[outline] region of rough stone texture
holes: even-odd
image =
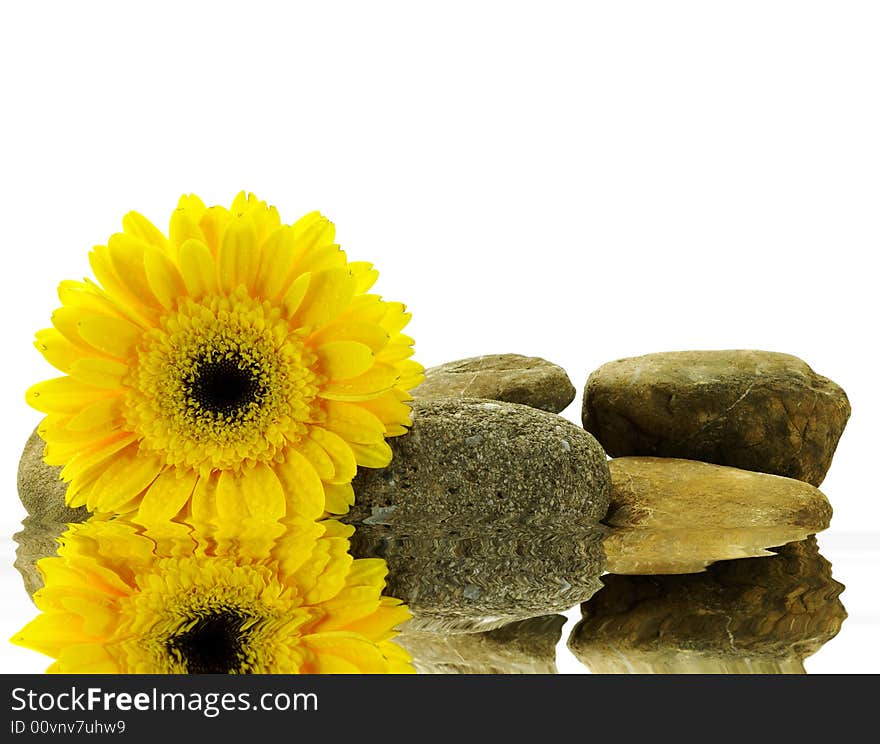
[[[803,539],[828,527],[832,513],[831,506],[821,491],[802,481],[694,461],[669,458],[625,457],[609,462],[612,480],[611,503],[605,521],[612,529],[605,543],[608,572],[628,574],[666,574],[695,572],[718,560],[768,555],[767,548]]]
[[[592,596],[601,586],[600,576],[604,568],[603,529],[592,525],[581,525],[570,519],[535,518],[528,520],[498,518],[481,522],[448,520],[442,523],[428,521],[416,526],[358,524],[353,537],[351,551],[355,557],[382,557],[388,564],[387,593],[405,601],[414,615],[407,625],[407,632],[464,633],[494,629],[512,622],[566,610]]]
[[[43,558],[55,555],[58,547],[57,539],[67,528],[68,524],[55,522],[42,522],[31,517],[26,517],[23,521],[23,529],[14,535],[14,539],[17,544],[15,566],[21,575],[28,595],[32,597],[34,593],[43,586],[43,579],[36,565],[37,561]]]
[[[713,565],[705,573],[682,576],[605,576],[603,589],[582,606],[583,617],[567,643],[576,656],[595,673],[742,672],[803,672],[803,659],[814,653],[838,633],[847,613],[838,597],[845,588],[831,577],[831,565],[820,555],[814,538],[780,548],[776,557],[729,561]]]
[[[17,479],[19,497],[28,513],[34,520],[49,523],[82,522],[90,515],[84,507],[73,509],[67,506],[64,498],[67,486],[60,478],[61,467],[47,466],[43,460],[44,443],[35,430],[29,438],[24,448],[19,465]]]
[[[418,398],[458,397],[481,398],[522,404],[558,414],[573,401],[576,391],[565,371],[559,366],[540,358],[509,354],[483,356],[454,361],[427,369],[425,373],[425,380],[412,394]]]
[[[465,634],[405,633],[394,639],[411,654],[417,671],[423,674],[556,674],[556,649],[566,617],[561,615],[547,615],[509,624],[492,631]]]
[[[513,516],[564,516],[589,525],[601,519],[607,510],[610,479],[605,453],[592,436],[562,417],[518,404],[472,399],[414,400],[412,415],[413,425],[408,434],[388,440],[394,454],[391,464],[383,469],[361,469],[353,483],[357,501],[350,514],[351,521],[418,525],[452,520],[458,525]]]
[[[586,387],[583,406],[583,426],[595,435],[611,456],[644,455],[693,459],[799,479],[818,486],[824,478],[851,411],[845,392],[832,381],[817,374],[798,357],[772,352],[737,350],[656,353],[607,363],[591,374]]]

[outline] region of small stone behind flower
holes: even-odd
[[[67,484],[60,479],[61,467],[47,465],[43,459],[45,443],[35,430],[30,436],[23,450],[18,469],[17,484],[19,497],[28,514],[34,521],[50,524],[73,523],[81,522],[88,518],[89,512],[83,507],[73,508],[66,506],[65,499]]]
[[[565,371],[559,366],[540,358],[523,356],[515,354],[494,354],[453,361],[427,369],[425,373],[425,380],[412,394],[419,398],[461,397],[491,399],[521,404],[558,414],[571,403],[577,392]]]

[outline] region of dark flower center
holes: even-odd
[[[239,352],[231,352],[219,357],[209,357],[197,363],[193,377],[185,382],[185,394],[191,405],[218,417],[229,418],[239,418],[253,403],[260,404],[266,395],[266,386],[261,378],[259,365],[255,362],[244,359]]]
[[[245,644],[247,640],[247,632],[242,626],[251,619],[233,608],[220,608],[210,614],[200,617],[192,627],[168,640],[166,644],[169,651],[183,662],[189,674],[226,674],[243,671],[242,666],[245,661]]]

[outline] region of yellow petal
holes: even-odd
[[[139,434],[122,431],[112,431],[106,434],[99,434],[100,438],[92,441],[85,445],[81,443],[75,443],[71,446],[63,449],[54,441],[47,444],[44,458],[47,464],[54,465],[65,465],[60,475],[65,481],[75,479],[114,454],[139,439]],[[67,495],[71,497],[71,491],[75,490],[72,483]],[[58,451],[57,455],[53,454]]]
[[[375,353],[379,352],[388,342],[390,337],[387,331],[378,324],[355,320],[340,320],[332,323],[320,329],[309,338],[315,346],[319,346],[338,341],[353,341],[366,345]]]
[[[378,278],[379,272],[373,268],[373,264],[366,262],[350,262],[349,265],[356,280],[356,294],[364,294],[374,285]]]
[[[78,345],[67,338],[59,331],[53,328],[39,331],[33,344],[53,366],[68,374],[73,363],[84,356],[88,355],[88,347]]]
[[[337,268],[346,267],[346,254],[337,246],[331,245],[316,249],[303,256],[296,262],[296,271],[306,271],[314,273]]]
[[[217,484],[217,475],[212,476],[199,476],[193,491],[191,499],[191,510],[193,519],[196,523],[207,524],[213,522],[217,515],[216,500],[215,496]]]
[[[406,312],[406,307],[403,303],[393,302],[383,302],[384,314],[381,323],[383,327],[393,334],[399,333],[411,320],[411,313]]]
[[[355,495],[351,483],[334,484],[324,483],[324,492],[325,510],[330,513],[336,515],[342,515],[347,513],[355,501]]]
[[[337,268],[313,274],[307,294],[296,314],[291,320],[294,325],[316,328],[325,324],[337,317],[351,301],[354,294],[355,282],[348,268]]]
[[[340,437],[332,432],[320,427],[314,427],[310,433],[310,437],[322,447],[333,462],[335,472],[332,478],[327,482],[336,483],[343,483],[350,482],[357,473],[357,464],[351,446]]]
[[[335,225],[318,212],[314,211],[303,216],[293,224],[292,228],[302,255],[306,254],[320,247],[333,244],[335,237]]]
[[[61,412],[76,413],[84,406],[102,399],[108,395],[106,391],[86,384],[70,377],[58,377],[35,384],[26,393],[26,400],[33,408],[44,413]]]
[[[389,431],[394,427],[411,426],[411,409],[409,405],[401,400],[392,390],[377,397],[362,401],[359,401],[357,405],[373,413],[378,419],[384,423]]]
[[[325,509],[324,496],[324,488],[316,470],[308,459],[298,451],[291,449],[286,452],[284,463],[275,465],[275,473],[291,506],[291,513],[310,519],[318,519]]]
[[[141,502],[136,519],[142,524],[149,525],[166,521],[171,519],[177,515],[189,499],[193,491],[198,475],[193,471],[166,470],[160,474],[145,493]]]
[[[258,268],[257,236],[254,223],[248,214],[234,216],[228,223],[223,234],[218,255],[218,276],[220,287],[223,291],[230,292],[240,284],[244,284],[247,288],[251,288]]]
[[[151,290],[147,278],[144,266],[144,253],[149,244],[125,233],[118,233],[111,236],[108,242],[108,247],[110,259],[117,276],[127,289],[144,304],[156,306],[156,299]]]
[[[134,443],[114,456],[113,460],[91,489],[86,504],[90,511],[112,512],[138,495],[154,481],[162,469],[162,461],[156,456],[139,453],[139,444]]]
[[[219,252],[221,240],[227,223],[231,218],[230,212],[224,208],[219,206],[212,206],[206,210],[200,219],[199,226],[203,234],[205,243],[215,257]]]
[[[318,391],[318,395],[329,400],[352,401],[362,400],[382,394],[395,386],[400,378],[397,368],[377,362],[365,373],[355,378],[347,380],[331,380],[328,384]]]
[[[242,488],[250,515],[263,522],[275,522],[284,516],[286,512],[286,504],[285,493],[275,472],[265,464],[261,463],[257,465],[251,470],[244,473],[240,477],[242,481]]]
[[[320,445],[308,438],[305,438],[296,444],[296,450],[306,458],[311,466],[316,472],[321,481],[326,482],[333,478],[335,471],[333,463],[326,451]]]
[[[179,249],[187,240],[192,239],[203,240],[203,234],[198,224],[205,211],[205,205],[197,196],[181,196],[176,210],[172,213],[169,226],[169,235],[171,244]]]
[[[184,242],[180,249],[180,266],[187,292],[196,299],[203,296],[217,291],[216,269],[214,259],[207,245],[199,240],[191,239]]]
[[[392,452],[390,446],[383,440],[367,444],[357,443],[352,443],[349,445],[354,455],[358,465],[363,467],[378,468],[388,467],[392,459]]]
[[[306,273],[299,276],[290,286],[287,290],[282,301],[282,305],[288,317],[292,317],[297,311],[301,305],[305,297],[310,286],[312,274]]]
[[[142,337],[142,330],[135,325],[119,318],[96,315],[84,315],[78,322],[77,327],[80,337],[90,345],[99,350],[116,357],[123,358],[128,357]]]
[[[215,499],[216,510],[220,521],[231,525],[240,524],[249,517],[247,499],[247,493],[245,489],[245,481],[249,479],[250,474],[245,478],[239,477],[229,471],[223,471],[218,476]]]
[[[107,430],[122,423],[122,406],[123,400],[121,396],[103,398],[84,407],[70,419],[67,425],[68,430],[80,432],[88,432],[96,430]]]
[[[89,311],[100,314],[121,317],[126,317],[123,308],[118,307],[113,301],[109,299],[101,289],[88,280],[81,282],[66,280],[59,283],[58,295],[62,305]]]
[[[149,246],[144,253],[144,264],[147,281],[152,292],[164,308],[171,309],[179,297],[184,294],[185,288],[183,280],[177,268],[163,252]]]
[[[51,317],[52,323],[55,328],[75,349],[81,349],[79,356],[94,356],[98,350],[86,343],[79,333],[78,325],[84,314],[81,309],[72,307],[61,307],[54,310]]]
[[[395,629],[413,617],[407,607],[398,600],[388,597],[382,597],[379,609],[365,616],[346,625],[345,629],[365,636],[375,641],[385,641],[393,637],[397,634]],[[383,649],[383,653],[387,656],[389,649]],[[409,661],[408,655],[403,661]]]
[[[72,365],[70,372],[71,376],[81,381],[94,386],[111,390],[121,390],[123,383],[123,378],[127,375],[129,370],[128,365],[118,361],[99,358],[81,358]]]
[[[292,269],[295,246],[295,239],[292,227],[282,226],[269,236],[262,248],[262,257],[254,289],[257,296],[273,299],[285,289]]]
[[[119,276],[113,266],[108,246],[95,246],[93,250],[89,255],[89,262],[96,277],[107,294],[116,306],[128,316],[139,319],[144,326],[153,324],[157,316],[157,308],[150,305],[148,300],[135,294]]]
[[[146,243],[161,249],[165,247],[167,241],[165,237],[159,229],[145,217],[138,212],[132,211],[125,215],[123,219],[123,228],[126,233]]]
[[[82,644],[65,647],[61,652],[57,664],[59,673],[70,674],[114,674],[120,672],[119,666],[107,651],[104,646],[98,643]]]
[[[335,341],[323,345],[317,348],[318,359],[323,372],[327,377],[335,379],[347,379],[359,376],[368,370],[373,364],[375,357],[370,347],[364,344],[352,341]]]
[[[26,647],[54,657],[58,656],[62,649],[66,646],[90,640],[82,631],[82,619],[73,613],[53,612],[40,614],[24,627],[20,632],[10,639],[13,644]]]
[[[333,401],[327,401],[324,406],[327,416],[324,422],[324,426],[339,435],[348,442],[367,443],[382,441],[386,427],[374,414],[357,404]]]
[[[368,673],[372,674],[385,673],[387,669],[387,663],[375,644],[359,635],[342,631],[333,631],[307,635],[302,638],[302,643],[315,652],[320,673],[328,673],[330,669],[335,673]]]

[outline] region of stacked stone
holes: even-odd
[[[767,555],[766,549],[803,539],[830,526],[831,506],[817,486],[823,481],[851,410],[844,390],[796,357],[776,352],[732,350],[657,353],[607,363],[590,375],[584,394],[582,414],[584,428],[593,434],[613,459],[611,504],[606,522],[613,530],[606,543],[610,572],[637,574],[690,573],[718,560]]]

